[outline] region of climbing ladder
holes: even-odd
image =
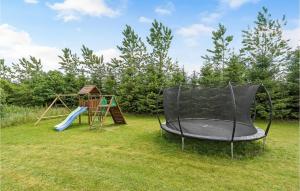
[[[97,106],[92,117],[90,125],[90,129],[91,129],[96,126],[94,126],[95,119],[97,119],[98,118],[100,122],[100,126],[102,126],[107,116],[109,112],[115,124],[126,124],[126,121],[118,104],[115,98],[115,96],[111,95],[104,95],[100,97],[100,99],[99,103]],[[109,102],[106,101],[109,100]]]

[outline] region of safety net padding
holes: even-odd
[[[235,98],[236,108],[236,122],[247,124],[252,127],[251,112],[251,107],[254,103],[256,92],[258,91],[259,85],[245,85],[241,86],[232,86],[234,97],[231,92],[230,86],[226,87],[214,88],[206,88],[199,86],[184,86],[180,87],[179,98],[178,95],[179,87],[166,88],[163,92],[163,104],[165,117],[167,122],[174,122],[178,120],[178,116],[180,116],[180,119],[203,119],[222,120],[226,120],[233,121],[235,113],[234,108],[233,97]]]

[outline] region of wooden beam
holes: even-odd
[[[59,96],[58,98],[65,107],[71,112],[71,110],[64,102]]]
[[[51,116],[44,117],[41,119],[46,119],[55,118],[67,116],[70,114],[63,114],[65,115],[61,115]]]
[[[38,120],[36,121],[34,125],[36,126],[41,120],[44,116],[54,104],[57,100],[58,100],[59,96],[57,96],[50,105],[42,114]]]
[[[58,96],[63,97],[67,97],[78,96],[78,94],[58,94]]]

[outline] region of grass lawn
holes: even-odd
[[[187,139],[185,150],[181,152],[181,141],[179,137],[164,133],[163,137],[161,137],[158,123],[154,117],[127,115],[128,125],[119,126],[109,125],[111,121],[107,119],[107,124],[102,130],[89,130],[87,125],[75,125],[62,132],[55,132],[52,127],[63,119],[57,119],[42,121],[38,127],[34,127],[32,123],[25,124],[1,129],[1,190],[60,190],[103,190],[107,191],[118,190],[244,190],[299,190],[299,131],[298,122],[275,122],[271,128],[265,151],[261,151],[262,145],[261,141],[246,143],[236,143],[235,148],[235,160],[230,159],[230,143],[220,143]]]

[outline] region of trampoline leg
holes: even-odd
[[[182,137],[182,152],[184,149],[184,137]]]
[[[160,128],[161,136],[162,137],[163,136],[163,132],[162,128]]]
[[[231,142],[231,157],[233,160],[233,142]]]
[[[265,136],[263,139],[263,150],[265,150],[266,138]]]

